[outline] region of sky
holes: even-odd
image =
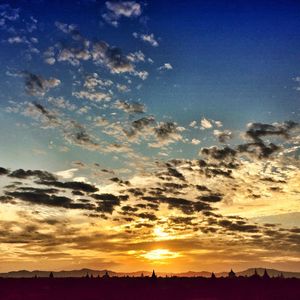
[[[299,170],[300,136],[300,59],[300,3],[296,1],[114,1],[83,0],[73,1],[0,1],[0,225],[0,271],[21,270],[66,270],[88,268],[127,271],[155,270],[165,272],[242,270],[249,267],[263,267],[300,272],[300,174]]]

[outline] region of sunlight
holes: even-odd
[[[155,227],[153,231],[154,231],[154,236],[155,234],[156,238],[161,239],[169,237],[169,234],[163,230],[163,228],[159,226],[158,226],[156,227]]]
[[[165,249],[155,249],[157,250],[152,250],[146,253],[141,255],[141,256],[150,260],[161,260],[177,258],[177,257],[181,256],[179,253],[170,251],[171,250]]]

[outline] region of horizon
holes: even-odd
[[[110,272],[118,274],[126,274],[141,273],[141,274],[145,272],[148,273],[152,273],[154,270],[156,274],[168,274],[166,275],[172,274],[176,275],[177,274],[198,273],[221,274],[225,273],[226,274],[230,272],[230,271],[234,271],[236,273],[242,273],[247,271],[251,271],[255,272],[255,270],[259,272],[260,271],[272,271],[288,273],[299,273],[300,276],[300,271],[295,271],[283,270],[261,267],[249,267],[251,268],[237,270],[233,268],[230,268],[230,269],[226,271],[202,270],[198,271],[192,270],[178,272],[174,272],[156,271],[155,269],[149,270],[144,270],[122,271],[118,271],[111,269],[94,269],[90,268],[72,269],[51,270],[33,269],[32,270],[28,269],[19,270],[1,271],[0,274],[5,273],[30,272],[30,273],[37,272],[59,273],[62,272],[83,271],[106,272]]]
[[[0,272],[7,270],[51,270],[106,269],[124,273],[155,269],[159,273],[183,273],[187,270],[206,270],[218,273],[227,270],[246,270],[256,265],[288,272],[300,272],[300,59],[300,2],[292,0],[216,1],[193,0],[189,1],[89,0],[70,1],[14,0],[0,4],[0,131]]]

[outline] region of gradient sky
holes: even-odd
[[[98,269],[106,268],[118,271],[156,270],[170,272],[194,270],[222,271],[231,268],[238,270],[253,266],[270,267],[294,271],[300,271],[300,175],[299,170],[300,118],[300,5],[297,1],[98,1],[58,1],[28,0],[0,4],[0,130],[1,134],[0,153],[0,271],[23,269],[61,270],[88,267]]]

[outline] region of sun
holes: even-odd
[[[161,261],[159,260],[173,259],[178,257],[181,256],[180,253],[174,252],[167,249],[156,249],[147,252],[141,255],[143,257],[149,260],[156,261],[156,260]]]
[[[165,232],[163,228],[159,226],[156,226],[153,231],[156,238],[159,239],[164,239],[169,237],[169,234],[166,232]]]

